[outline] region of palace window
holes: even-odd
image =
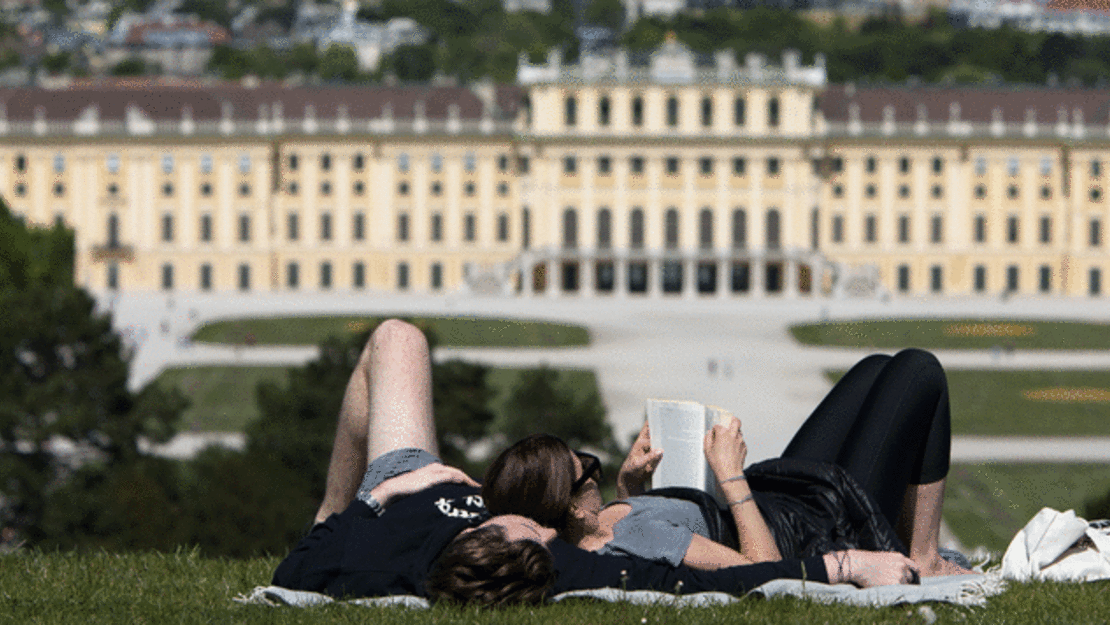
[[[775,208],[770,208],[766,214],[766,248],[773,251],[781,248],[781,219],[779,211]]]
[[[732,247],[735,249],[742,249],[746,248],[747,240],[747,220],[746,211],[742,208],[735,208],[732,213],[731,233],[732,235]]]

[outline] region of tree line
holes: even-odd
[[[514,82],[520,54],[540,64],[550,49],[560,48],[571,63],[579,54],[575,26],[583,20],[612,28],[615,43],[635,52],[647,52],[660,46],[670,33],[699,53],[731,48],[741,61],[748,52],[759,52],[778,60],[786,49],[800,50],[807,64],[819,53],[825,54],[830,82],[875,81],[976,84],[1019,83],[1102,84],[1110,70],[1110,37],[1025,32],[1006,27],[995,30],[954,28],[943,11],[933,9],[922,23],[909,23],[897,17],[870,17],[854,28],[842,16],[822,25],[796,12],[763,7],[745,10],[725,7],[677,14],[673,18],[645,17],[626,24],[619,0],[593,0],[578,18],[567,0],[555,0],[551,14],[505,13],[499,0],[384,0],[379,7],[360,9],[360,16],[367,19],[412,18],[432,34],[426,44],[402,46],[383,57],[380,68],[372,73],[359,73],[353,50],[339,46],[316,52],[309,43],[290,50],[216,48],[209,70],[231,80],[250,74],[279,80],[295,72],[334,81],[377,82],[390,75],[403,82],[424,82],[437,75],[454,77],[463,82],[484,77],[505,83]]]

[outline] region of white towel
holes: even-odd
[[[1110,522],[1104,521],[1089,522],[1076,516],[1073,510],[1062,512],[1046,507],[1036,514],[1012,540],[1003,557],[1001,573],[1004,578],[1021,581],[1042,580],[1069,582],[1085,582],[1110,579]]]

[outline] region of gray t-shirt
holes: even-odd
[[[695,503],[673,498],[645,495],[614,502],[610,505],[622,503],[630,505],[632,510],[613,526],[614,539],[596,553],[607,555],[632,555],[677,566],[681,564],[695,533],[708,538],[708,527],[699,508]]]

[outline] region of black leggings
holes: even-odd
[[[905,349],[894,356],[874,355],[861,360],[838,382],[801,427],[783,453],[783,457],[798,457],[835,463],[850,473],[875,500],[885,517],[896,527],[907,485],[932,483],[945,477],[949,468],[951,435],[948,391],[944,371],[934,355],[918,349]]]

